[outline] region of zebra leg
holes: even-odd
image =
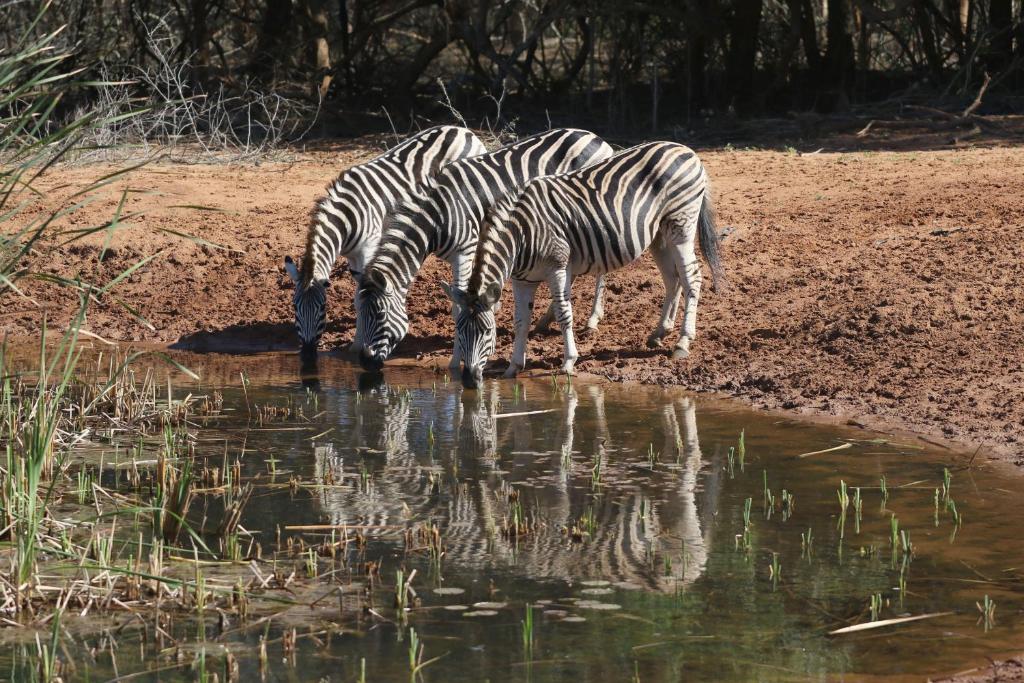
[[[562,370],[567,374],[572,374],[574,365],[578,357],[578,353],[575,343],[573,328],[573,317],[571,301],[571,278],[563,267],[553,272],[549,279],[549,287],[552,293],[556,314],[556,318],[562,331],[564,346],[564,359]]]
[[[514,299],[514,343],[512,356],[508,368],[504,374],[505,378],[512,378],[525,368],[527,344],[535,294],[538,283],[532,283],[512,280],[512,288]]]
[[[472,260],[459,253],[454,256],[451,262],[452,272],[452,282],[453,286],[461,290],[465,290],[472,270]],[[458,346],[453,337],[453,349],[451,358],[449,364],[449,370],[455,371],[459,369],[462,361],[461,353]],[[454,330],[454,325],[457,320],[459,311],[459,306],[452,301],[451,313],[453,320],[453,332]]]
[[[690,345],[696,334],[696,318],[702,283],[702,275],[700,265],[695,252],[695,239],[696,217],[694,217],[694,231],[688,231],[691,237],[673,247],[673,252],[678,272],[682,280],[685,297],[685,308],[680,338],[675,346],[672,356],[675,360],[686,358],[689,354]]]
[[[651,248],[652,255],[661,274],[666,291],[659,324],[647,339],[647,348],[656,348],[661,346],[663,338],[674,325],[681,293],[681,288],[673,253],[662,242],[662,238],[659,234]]]
[[[596,279],[592,312],[586,326],[588,330],[593,331],[597,329],[600,322],[604,317],[604,295],[606,286],[605,281],[605,275],[601,274]]]
[[[537,333],[546,334],[550,329],[551,324],[555,321],[556,314],[555,307],[554,294],[552,294],[552,300],[545,312],[534,327],[534,332]],[[570,281],[570,287],[575,278],[573,277]]]

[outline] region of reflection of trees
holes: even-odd
[[[403,393],[384,386],[356,402],[350,393],[338,392],[320,404],[333,415],[348,415],[351,428],[344,441],[315,447],[318,477],[331,467],[348,475],[345,486],[324,487],[319,500],[330,522],[338,524],[403,524],[430,519],[442,528],[447,551],[446,566],[470,569],[513,565],[529,577],[570,579],[590,575],[666,591],[691,582],[703,574],[710,542],[706,522],[716,502],[701,486],[713,473],[703,473],[694,402],[689,398],[668,398],[656,409],[664,439],[662,462],[654,472],[644,469],[647,443],[622,443],[608,424],[603,387],[594,385],[557,391],[526,408],[500,395],[507,385],[489,383],[478,393],[456,389]],[[508,509],[509,483],[517,488],[527,514],[543,522],[537,531],[515,540],[504,537],[500,530]],[[592,514],[597,524],[583,542],[574,542],[566,532],[586,514]],[[594,497],[591,490],[592,467],[598,457],[602,462],[604,494]],[[556,413],[501,419],[495,415],[552,406]],[[361,467],[372,473],[372,485],[366,490],[356,483]],[[433,423],[433,441],[427,436]]]

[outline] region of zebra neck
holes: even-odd
[[[426,259],[436,248],[436,230],[419,225],[419,229],[406,231],[397,236],[393,235],[381,243],[367,270],[377,270],[393,290],[398,292],[404,298],[407,294],[412,283]]]
[[[505,234],[502,239],[479,245],[477,252],[473,271],[467,291],[481,297],[491,284],[496,284],[500,290],[508,279],[516,274],[520,269],[521,240],[510,234]]]
[[[340,256],[347,256],[365,246],[370,232],[379,231],[380,212],[373,203],[360,197],[359,193],[345,184],[343,176],[329,187],[327,196],[320,201],[315,213],[313,231],[307,246],[307,257],[314,279],[329,279],[335,263]]]

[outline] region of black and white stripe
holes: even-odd
[[[357,300],[358,326],[363,336],[361,361],[366,369],[379,369],[409,328],[405,300],[411,283],[427,257],[432,253],[451,263],[454,286],[463,287],[468,279],[479,226],[486,211],[497,200],[535,178],[576,170],[612,156],[612,149],[593,133],[573,129],[556,129],[530,137],[491,153],[458,161],[447,166],[428,182],[420,195],[397,207],[390,215],[375,256],[365,270]],[[453,354],[451,366],[457,367],[460,358]]]
[[[693,151],[677,143],[655,142],[634,147],[580,171],[531,181],[518,195],[507,197],[494,205],[483,222],[468,289],[453,291],[453,299],[461,308],[456,326],[457,346],[465,359],[464,384],[476,386],[487,358],[494,349],[494,310],[506,279],[512,278],[515,306],[515,344],[507,376],[514,376],[526,364],[526,344],[535,290],[542,280],[548,283],[565,344],[563,371],[571,372],[577,356],[572,327],[570,284],[573,277],[587,273],[601,275],[629,264],[650,247],[667,289],[660,324],[648,339],[648,346],[657,346],[674,323],[681,290],[686,294],[682,333],[672,357],[685,357],[696,332],[696,312],[702,284],[701,268],[695,250],[699,230],[701,249],[718,282],[721,278],[716,228],[705,169]]]
[[[705,463],[697,431],[696,404],[685,396],[662,404],[660,426],[664,440],[663,457],[673,457],[678,465],[659,479],[655,476],[631,493],[596,499],[585,493],[591,491],[591,467],[566,467],[558,450],[600,459],[607,480],[626,478],[635,466],[636,447],[611,443],[601,387],[590,385],[582,398],[573,387],[566,390],[557,426],[547,420],[539,427],[526,417],[496,420],[500,398],[496,381],[480,392],[438,394],[436,405],[418,405],[412,412],[423,411],[417,420],[401,407],[404,399],[385,388],[350,409],[366,419],[353,415],[353,437],[343,445],[326,444],[314,447],[316,477],[319,481],[330,471],[336,484],[352,480],[354,472],[366,466],[372,474],[372,485],[322,486],[317,499],[327,521],[336,525],[367,525],[367,537],[394,533],[394,527],[412,529],[421,519],[436,523],[445,535],[445,567],[461,572],[499,568],[536,579],[580,580],[583,576],[639,585],[649,590],[671,592],[689,585],[703,574],[715,539],[713,535],[724,470],[722,462]],[[508,483],[531,481],[528,510],[542,524],[526,539],[510,539],[496,533],[507,516]],[[568,543],[564,531],[575,526],[587,508],[592,508],[596,527],[577,544]],[[595,426],[593,446],[574,442],[574,423],[582,410]],[[409,448],[410,442],[423,444],[425,430],[432,421],[446,444],[427,457],[423,448]],[[460,472],[458,479],[430,476],[443,469]],[[534,451],[539,430],[549,451]],[[380,405],[384,406],[383,424],[374,423]],[[658,420],[652,420],[650,438],[656,438]],[[442,415],[452,416],[452,423],[443,424]]]
[[[372,160],[344,171],[328,188],[313,210],[307,236],[306,252],[299,269],[289,256],[285,258],[285,268],[295,284],[294,302],[296,315],[296,326],[304,354],[314,355],[326,322],[326,292],[334,264],[340,256],[347,256],[349,269],[357,277],[374,254],[381,235],[384,216],[395,203],[408,199],[415,187],[437,173],[439,169],[456,160],[485,153],[487,149],[469,129],[452,126],[438,126],[421,132]],[[354,346],[359,350],[358,327]]]

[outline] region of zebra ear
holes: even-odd
[[[284,266],[285,270],[295,285],[300,283],[300,278],[298,270],[294,262],[290,256],[286,256],[284,260]]]
[[[439,284],[446,294],[453,302],[462,307],[468,308],[468,301],[466,292],[455,286],[442,281]]]
[[[488,285],[481,300],[487,307],[492,307],[500,301],[501,291],[501,287],[496,283],[492,283]]]

